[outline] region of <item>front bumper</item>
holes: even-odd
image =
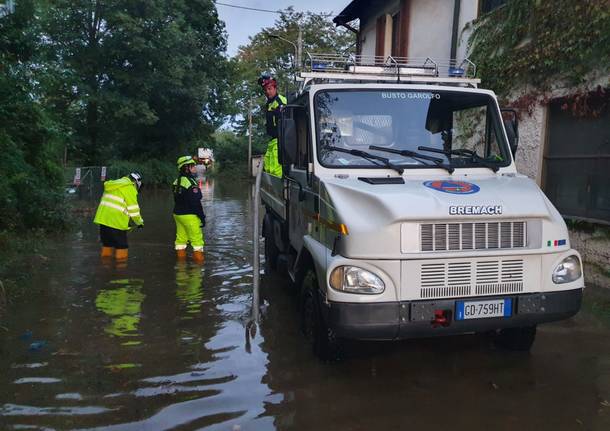
[[[582,288],[573,290],[545,293],[444,299],[436,300],[391,302],[369,304],[330,302],[324,308],[327,322],[339,337],[354,339],[389,340],[450,335],[474,332],[482,332],[513,327],[522,327],[569,318],[579,311],[582,299]],[[514,303],[512,316],[467,320],[453,320],[457,301],[470,301],[500,299],[511,298]],[[433,324],[435,310],[451,310],[451,317],[446,325]]]

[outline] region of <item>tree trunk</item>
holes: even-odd
[[[89,100],[87,103],[87,116],[86,125],[89,142],[90,151],[89,154],[90,159],[92,159],[88,162],[95,163],[98,156],[98,147],[97,143],[98,135],[98,105],[96,101]]]

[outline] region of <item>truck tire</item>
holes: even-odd
[[[277,270],[277,266],[278,258],[280,252],[275,242],[272,224],[272,220],[265,218],[265,241],[264,245],[265,263],[265,273],[269,274]]]
[[[342,359],[343,355],[342,342],[328,326],[324,320],[321,311],[321,305],[319,299],[317,278],[314,270],[310,269],[306,273],[303,279],[301,294],[302,327],[306,340],[311,344],[313,352],[318,358],[324,361],[337,361]]]
[[[516,328],[509,328],[500,330],[494,341],[500,347],[508,350],[523,351],[529,351],[534,343],[536,335],[536,325]]]

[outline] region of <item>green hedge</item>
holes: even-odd
[[[66,223],[67,206],[64,198],[63,187],[62,171],[58,164],[54,163],[49,159],[45,159],[46,153],[32,155],[22,150],[21,145],[16,144],[10,136],[0,129],[0,169],[1,173],[0,180],[0,232],[7,231],[41,230],[46,231],[52,231],[64,228]]]
[[[175,179],[177,175],[177,171],[175,165],[171,162],[154,159],[140,162],[136,161],[127,161],[123,160],[110,162],[108,171],[111,176],[115,178],[119,178],[133,172],[137,172],[141,174],[145,185],[150,185],[155,186],[171,184]]]

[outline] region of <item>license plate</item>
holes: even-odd
[[[456,301],[456,320],[461,320],[476,319],[498,317],[510,317],[512,314],[512,300],[511,298],[481,301]]]

